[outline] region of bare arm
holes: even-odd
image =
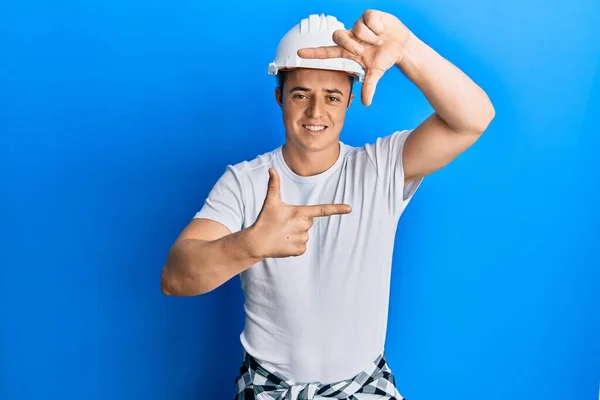
[[[259,256],[255,254],[255,248],[252,243],[252,232],[250,228],[232,234],[229,229],[217,222],[204,219],[195,219],[183,231],[170,250],[161,274],[161,289],[164,294],[179,296],[190,296],[204,294],[213,290],[261,260]]]
[[[161,275],[161,287],[164,294],[170,295],[189,296],[207,293],[215,289],[236,275],[248,269],[263,259],[273,257],[279,258],[302,255],[305,251],[309,237],[308,232],[312,225],[314,218],[351,213],[351,207],[344,204],[326,204],[306,206],[289,205],[282,202],[280,196],[280,180],[277,171],[271,168],[269,172],[268,188],[263,206],[255,223],[249,227],[234,233],[218,222],[206,219],[195,219],[184,229],[173,245],[169,253]]]
[[[362,89],[362,100],[365,105],[370,105],[378,82],[385,72],[394,66],[401,70],[423,93],[435,112],[411,132],[403,148],[404,185],[442,168],[473,144],[481,135],[494,117],[495,111],[487,94],[464,73],[418,38],[396,17],[390,14],[375,10],[367,10],[355,23],[351,30],[340,30],[333,33],[334,46],[301,49],[297,52],[301,57],[312,58],[329,58],[342,57],[354,60],[365,68],[365,77]]]
[[[495,111],[486,93],[463,72],[411,33],[404,49],[404,54],[396,65],[422,92],[434,109],[434,113],[416,128],[407,139],[404,149],[403,159],[405,174],[405,184],[441,169],[476,142],[494,117]]]

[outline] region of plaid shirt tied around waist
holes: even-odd
[[[384,355],[380,355],[365,369],[350,379],[330,384],[312,383],[297,383],[283,376],[277,372],[268,370],[264,367],[253,357],[244,352],[244,359],[240,368],[240,374],[236,379],[237,392],[234,400],[312,400],[317,396],[334,399],[359,400],[355,395],[359,393],[380,395],[389,400],[405,400],[396,387],[394,377]]]

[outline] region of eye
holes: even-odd
[[[328,99],[333,102],[339,102],[340,100],[339,98],[334,96],[330,96]]]
[[[292,96],[296,99],[302,99],[306,98],[306,96],[302,94],[298,93],[297,93]]]

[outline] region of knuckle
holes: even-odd
[[[358,38],[364,38],[367,33],[367,32],[366,28],[364,24],[359,24],[353,31]]]
[[[342,32],[341,30],[335,30],[332,36],[333,40],[337,43],[341,40]]]
[[[342,46],[346,46],[350,43],[352,39],[349,37],[348,33],[344,30],[339,30],[335,31],[332,37],[335,43],[336,43]]]
[[[374,10],[367,10],[365,13],[363,18],[366,24],[369,25],[373,24],[373,23],[377,22],[378,16],[378,11]]]
[[[374,16],[377,12],[376,10],[372,9],[367,9],[364,13],[364,19],[367,20],[368,20],[374,17]]]

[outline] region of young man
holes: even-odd
[[[237,385],[237,399],[316,399],[320,398],[379,399],[402,399],[383,353],[386,330],[392,254],[398,220],[424,177],[443,167],[476,142],[494,117],[494,109],[486,93],[453,65],[416,37],[395,15],[369,9],[347,30],[333,17],[310,15],[287,33],[281,41],[268,71],[280,79],[274,95],[283,113],[285,144],[252,160],[228,167],[195,217],[179,236],[169,253],[162,275],[162,291],[169,295],[195,295],[207,293],[239,274],[245,296],[246,325],[240,336],[245,352]],[[393,66],[418,86],[436,111],[415,129],[398,131],[361,147],[350,147],[339,140],[347,109],[353,101],[352,80],[363,80],[361,102],[370,106],[379,78]]]

